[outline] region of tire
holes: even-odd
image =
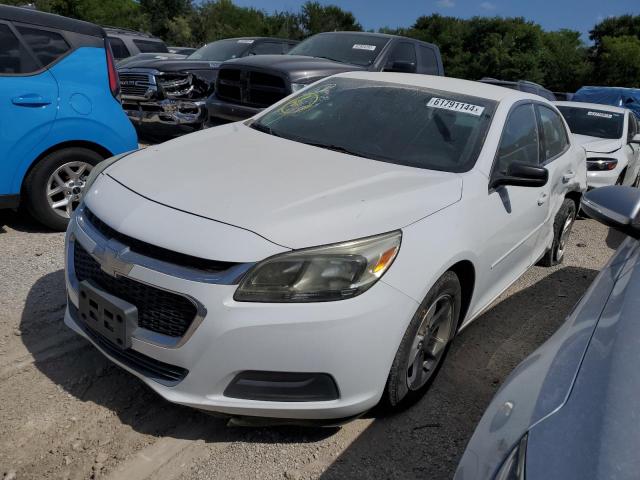
[[[448,352],[451,342],[457,331],[461,306],[461,287],[458,277],[454,272],[448,271],[439,279],[429,291],[411,321],[403,337],[393,362],[379,406],[386,412],[394,412],[411,405],[423,396],[433,382]],[[451,299],[451,315],[449,331],[446,340],[442,338],[443,342],[437,342],[441,348],[438,358],[427,371],[426,365],[428,361],[426,356],[422,356],[423,364],[422,374],[429,374],[424,383],[416,382],[416,374],[412,365],[411,358],[418,358],[415,353],[422,343],[416,344],[419,331],[423,325],[430,309],[437,308],[438,302],[442,302],[443,298]],[[445,337],[445,332],[439,333],[440,326],[433,336]],[[413,377],[414,383],[410,385]]]
[[[621,173],[616,182],[615,185],[620,185],[620,186],[624,184],[624,180],[626,175],[626,167],[625,170]]]
[[[556,216],[554,223],[554,239],[551,249],[547,251],[539,263],[540,266],[551,267],[557,265],[563,262],[566,251],[567,241],[570,236],[572,228],[576,218],[576,206],[574,201],[570,199],[565,199],[559,211]]]
[[[29,213],[41,223],[50,228],[57,231],[64,231],[68,223],[70,214],[79,202],[86,178],[92,168],[104,159],[101,155],[90,149],[79,147],[71,147],[52,152],[40,160],[29,173],[24,184],[24,192],[26,196],[26,205]],[[67,209],[66,205],[54,208],[57,203],[63,203],[65,199],[71,206]],[[77,179],[67,173],[78,173]],[[58,173],[58,181],[53,179],[54,173]],[[60,181],[63,181],[63,185],[59,185]],[[56,188],[49,189],[50,185]],[[59,188],[59,192],[53,193]],[[84,169],[80,168],[84,165]]]

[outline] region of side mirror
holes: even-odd
[[[630,143],[640,144],[640,133],[638,134],[637,134],[631,139]]]
[[[492,181],[490,187],[494,188],[505,185],[509,185],[527,187],[541,187],[547,184],[549,174],[547,169],[540,166],[521,163],[513,163],[510,164],[506,175],[499,176]]]
[[[640,239],[640,189],[626,186],[607,186],[594,189],[586,193],[582,199],[582,209],[587,215],[596,220],[636,239]]]
[[[385,71],[389,72],[410,73],[416,73],[417,70],[416,63],[403,61],[394,61],[390,67],[385,68]]]

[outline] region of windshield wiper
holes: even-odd
[[[337,145],[311,142],[304,141],[303,143],[308,145],[326,149],[338,152],[352,155],[364,158],[370,158],[370,157],[362,153],[357,152],[345,147]]]

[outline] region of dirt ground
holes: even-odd
[[[131,375],[110,364],[99,352],[64,327],[63,234],[45,232],[27,217],[11,213],[0,213],[0,448],[0,475],[5,479],[249,479],[331,479],[354,478],[379,479],[450,479],[478,419],[506,375],[525,357],[553,333],[598,273],[622,238],[592,220],[580,220],[576,225],[564,266],[549,269],[534,267],[498,300],[493,308],[458,336],[445,365],[429,393],[411,409],[391,417],[377,418],[370,414],[339,428],[314,429],[293,427],[267,428],[228,427],[225,420],[165,402]]]

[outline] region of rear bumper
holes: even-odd
[[[232,122],[244,120],[253,116],[263,111],[263,109],[254,107],[227,102],[218,98],[214,94],[208,98],[206,102],[207,116],[207,125],[216,125],[220,123],[220,121]]]
[[[124,97],[122,103],[123,108],[128,117],[134,125],[139,127],[161,125],[166,126],[185,127],[188,129],[195,130],[201,127],[206,117],[206,109],[204,100],[191,101],[170,99],[145,101],[133,100]]]
[[[16,194],[8,195],[4,195],[0,194],[0,209],[14,209],[18,207],[20,202],[20,195]]]

